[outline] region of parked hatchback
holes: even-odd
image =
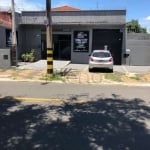
[[[108,50],[93,50],[93,51],[90,56],[89,59],[89,69],[90,73],[93,69],[97,68],[101,68],[108,69],[112,72],[113,72],[113,58],[110,51]]]

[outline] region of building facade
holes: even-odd
[[[126,10],[80,10],[80,9],[68,6],[64,6],[62,7],[57,7],[52,9],[52,16],[53,50],[54,55],[53,56],[55,60],[68,60],[74,63],[88,63],[89,54],[95,49],[106,49],[110,50],[113,56],[115,65],[150,65],[150,35],[148,34],[126,33]],[[16,18],[18,54],[18,59],[21,59],[21,55],[26,52],[28,52],[32,49],[35,49],[37,59],[46,59],[46,24],[47,24],[45,11],[24,11],[20,14],[16,12]],[[0,11],[0,49],[7,49],[11,47],[11,14],[8,12]]]
[[[97,49],[102,49],[106,48],[111,51],[112,55],[113,55],[115,64],[118,65],[125,64],[125,59],[124,54],[126,51],[126,30],[125,26],[126,22],[126,10],[84,10],[74,9],[69,7],[65,7],[65,9],[61,7],[56,9],[56,8],[52,10],[52,21],[53,41],[53,45],[54,59],[63,60],[69,60],[73,63],[88,63],[88,57],[92,50]],[[35,49],[38,54],[39,59],[46,59],[46,11],[23,11],[20,19],[18,31],[19,40],[18,43],[19,55],[31,49]]]
[[[11,14],[7,12],[3,11],[0,11],[0,48],[8,48],[10,47],[11,39],[11,21],[12,23],[11,18]]]
[[[126,59],[126,63],[127,65],[140,66],[149,66],[150,64],[150,34],[140,33],[128,33],[127,35],[127,39],[126,44],[127,50],[129,54],[129,55]]]

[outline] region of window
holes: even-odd
[[[93,57],[100,57],[101,58],[110,57],[110,53],[102,52],[95,52],[94,54],[93,52]]]

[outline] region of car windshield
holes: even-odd
[[[98,57],[103,58],[112,56],[109,54],[111,53],[106,52],[94,52],[93,55],[93,57]]]

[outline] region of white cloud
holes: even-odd
[[[150,34],[150,16],[147,16],[147,17],[140,19],[139,20],[139,24],[143,27],[147,29],[147,33],[148,31]]]
[[[25,1],[21,0],[17,0],[20,1],[20,4],[18,3],[20,7],[23,7],[20,9],[25,10],[44,10],[45,8],[45,2],[44,4],[42,3],[37,2],[29,0],[23,0]]]
[[[150,21],[150,16],[147,16],[145,19],[145,20]]]
[[[26,10],[44,10],[45,8],[45,3],[40,2],[42,3],[40,3],[36,1],[26,0],[14,0],[15,2],[15,8],[17,11]],[[9,9],[11,6],[11,0],[6,0],[4,1],[0,0],[0,9]]]

